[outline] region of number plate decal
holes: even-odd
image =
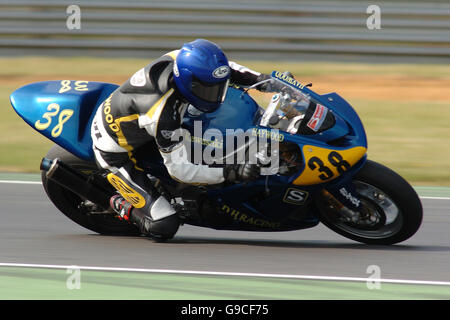
[[[51,136],[55,138],[59,137],[63,130],[63,126],[70,118],[73,115],[74,111],[70,109],[64,109],[60,111],[60,107],[57,103],[52,103],[47,106],[47,112],[42,115],[42,119],[37,120],[34,125],[37,130],[41,131],[47,129],[52,123],[54,116],[57,120],[57,124],[54,127],[51,132]]]
[[[311,185],[318,184],[329,181],[336,178],[348,170],[362,158],[366,152],[366,148],[362,147],[354,147],[349,149],[341,150],[328,149],[315,146],[305,145],[302,149],[305,161],[305,168],[301,175],[292,183],[295,185]]]

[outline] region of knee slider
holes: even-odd
[[[147,234],[156,238],[167,239],[173,238],[178,230],[180,223],[178,216],[174,214],[155,221],[146,218],[145,225],[145,230]]]

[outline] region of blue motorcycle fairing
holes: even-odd
[[[286,184],[286,180],[281,176],[269,176],[247,184],[235,184],[223,188],[210,190],[207,197],[216,201],[220,210],[220,214],[229,216],[233,220],[231,225],[226,227],[226,229],[238,230],[261,231],[279,231],[296,230],[313,227],[319,223],[316,210],[314,206],[312,206],[313,194],[316,188],[298,188],[294,186]],[[290,201],[289,196],[296,191],[295,202]]]
[[[240,184],[209,190],[208,195],[209,199],[215,199],[222,213],[232,218],[233,222],[231,226],[227,226],[226,229],[275,231],[307,228],[319,223],[315,207],[308,205],[312,199],[314,193],[321,190],[325,185],[332,183],[338,183],[346,178],[350,178],[361,168],[366,158],[334,181],[316,185],[304,186],[296,186],[291,184],[299,174],[291,176],[275,175],[261,178],[245,185]],[[338,145],[332,146],[333,150],[344,150],[356,146],[366,145],[364,130],[356,113],[345,101],[333,92],[325,97],[317,96],[319,100],[333,112],[336,118],[335,126],[321,133],[313,135],[301,135],[278,131],[281,142],[291,142],[297,144],[300,148],[306,145],[312,145],[331,148],[327,142],[331,140],[336,141]],[[226,100],[218,110],[212,113],[202,113],[198,115],[192,115],[186,112],[183,125],[194,136],[194,121],[200,121],[202,125],[202,132],[198,133],[204,138],[203,134],[209,129],[217,129],[226,137],[227,129],[258,130],[265,130],[271,132],[270,128],[263,127],[256,125],[261,109],[251,97],[239,89],[229,88]],[[307,199],[303,202],[294,202],[284,201],[291,191],[292,195],[307,194]],[[346,120],[350,118],[357,123],[351,126]],[[270,190],[268,197],[258,198],[265,194],[266,189]],[[206,148],[204,141],[196,142],[203,144],[201,148]],[[333,105],[330,105],[328,97],[332,98]]]
[[[335,116],[337,118],[342,117],[348,125],[347,129],[351,130],[348,138],[351,140],[351,145],[356,146],[362,146],[367,148],[367,141],[365,131],[362,123],[358,115],[351,105],[346,102],[341,96],[336,93],[332,93],[320,95],[290,77],[291,82],[278,71],[272,71],[272,78],[276,78],[277,80],[281,81],[295,90],[299,90],[312,101],[320,104],[328,108]],[[334,138],[326,137],[330,140],[324,140],[325,133],[326,131],[313,135],[309,135],[309,137],[327,142],[334,140],[347,134],[342,131],[342,126],[334,126],[327,130],[331,132],[335,131],[336,136]]]
[[[305,168],[305,156],[303,153],[303,146],[308,145],[317,146],[326,149],[339,151],[347,150],[356,147],[362,147],[367,150],[367,140],[365,131],[361,120],[355,110],[341,96],[336,93],[331,93],[320,95],[311,90],[307,87],[302,85],[297,81],[293,83],[279,79],[276,75],[280,73],[275,71],[271,74],[293,88],[300,91],[312,101],[328,108],[333,114],[336,121],[334,126],[324,131],[315,134],[307,135],[299,135],[286,133],[286,137],[285,141],[296,143],[302,151],[303,161],[303,167],[298,174],[291,177],[289,183],[294,182],[301,174]],[[349,170],[336,179],[344,179],[354,174],[355,170]],[[318,185],[321,186],[326,185],[329,181]],[[362,163],[365,162],[366,157],[362,157]]]
[[[192,136],[194,133],[194,124],[196,121],[200,121],[202,126],[202,134],[210,128],[219,130],[223,135],[227,135],[227,130],[243,129],[244,131],[253,126],[256,112],[259,108],[258,104],[247,94],[243,93],[242,90],[230,87],[227,92],[226,98],[219,108],[215,111],[211,113],[201,113],[198,115],[193,115],[186,111],[183,121],[183,126],[189,130]]]
[[[341,137],[345,137],[346,144],[343,140],[342,142],[344,145],[353,146],[362,146],[367,148],[367,139],[364,127],[360,118],[357,113],[351,105],[339,95],[336,93],[330,93],[320,96],[318,96],[320,100],[323,101],[324,105],[330,108],[340,121],[345,121],[347,128],[350,131],[344,135],[339,136]],[[316,100],[318,95],[315,94]],[[329,141],[333,139],[327,140]]]
[[[341,176],[341,178],[331,182],[326,186],[326,190],[329,192],[343,204],[349,208],[356,211],[360,210],[360,206],[359,204],[361,200],[355,189],[353,183],[353,179],[355,175],[364,165],[367,160],[367,154],[362,159],[349,170],[345,175]]]
[[[90,135],[90,128],[95,110],[118,86],[114,84],[91,82],[82,82],[77,90],[76,81],[67,81],[64,86],[62,81],[48,81],[31,84],[16,90],[11,96],[11,103],[18,114],[31,126],[44,135],[70,152],[85,160],[93,161],[92,142]],[[311,227],[319,223],[315,206],[311,205],[314,193],[323,188],[325,184],[306,186],[296,186],[291,184],[296,176],[273,175],[261,178],[247,185],[239,184],[217,189],[208,190],[208,198],[215,201],[222,213],[231,216],[233,223],[226,229],[245,230],[276,231],[299,229]],[[304,145],[328,146],[326,139],[339,140],[342,145],[334,148],[345,148],[360,144],[365,145],[365,134],[359,119],[352,108],[336,94],[322,96],[316,95],[315,99],[334,111],[337,116],[336,126],[318,135],[302,136],[281,131],[283,142],[295,142],[300,148]],[[193,132],[194,121],[198,120],[202,121],[203,132],[209,129],[219,130],[225,134],[227,129],[241,129],[270,130],[255,125],[259,107],[255,101],[241,90],[230,87],[225,102],[216,112],[194,116],[186,112],[183,126]],[[164,181],[170,178],[158,152],[154,151],[149,159],[140,159],[145,170]],[[346,176],[354,174],[353,169],[331,182],[337,183]],[[327,104],[328,96],[333,98],[332,105]],[[59,105],[58,109],[48,107],[53,103]],[[64,110],[73,111],[64,117]],[[271,193],[262,198],[268,188]]]
[[[47,81],[32,83],[18,89],[11,94],[10,101],[17,114],[26,121],[33,128],[68,151],[84,160],[94,161],[90,128],[95,110],[118,86],[114,84],[96,82],[64,80],[62,81]]]
[[[237,89],[230,87],[227,93],[226,99],[218,110],[212,113],[202,113],[198,115],[192,115],[187,112],[185,113],[183,126],[189,130],[191,135],[194,135],[194,122],[199,121],[202,126],[202,134],[209,129],[217,129],[225,136],[228,130],[235,130],[240,129],[244,131],[253,128],[264,128],[256,125],[264,111],[249,95],[244,93],[241,89]],[[327,142],[335,140],[350,135],[352,142],[344,144],[343,146],[359,145],[366,146],[367,144],[361,121],[355,111],[336,93],[326,95],[332,97],[334,102],[331,111],[334,115],[336,120],[335,125],[331,128],[327,130],[316,134],[305,136],[290,133],[282,131],[283,137],[305,138],[305,142],[314,140],[314,144],[322,143],[327,146]],[[352,129],[344,119],[348,118],[354,120],[357,125],[356,131]],[[355,132],[361,133],[362,130],[362,134],[355,135]],[[320,100],[329,100],[320,98]],[[325,106],[330,107],[329,105],[324,104]],[[265,129],[271,130],[269,127]]]

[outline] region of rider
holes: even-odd
[[[187,158],[187,154],[183,143],[171,140],[172,132],[180,127],[183,115],[189,104],[202,112],[208,113],[216,110],[223,102],[230,81],[237,84],[248,86],[269,78],[270,76],[256,72],[230,61],[216,44],[202,38],[183,45],[182,49],[169,52],[138,71],[107,98],[98,109],[91,128],[95,156],[99,166],[110,171],[106,178],[121,193],[111,197],[110,204],[120,217],[137,225],[143,234],[158,239],[167,239],[173,237],[179,226],[179,221],[175,210],[167,200],[155,190],[144,171],[137,166],[134,151],[151,140],[155,140],[169,174],[175,179],[188,184],[217,184],[225,181],[248,181],[259,177],[259,167],[253,164],[227,165],[223,168],[212,167],[202,164],[193,164]],[[260,86],[259,90],[268,89]]]

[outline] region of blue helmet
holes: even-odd
[[[209,41],[202,39],[197,40],[184,44],[176,57],[173,70],[175,83],[178,89],[188,102],[198,109],[204,112],[212,112],[216,110],[224,100],[227,91],[230,75],[230,70],[228,60],[222,50],[215,44]]]

